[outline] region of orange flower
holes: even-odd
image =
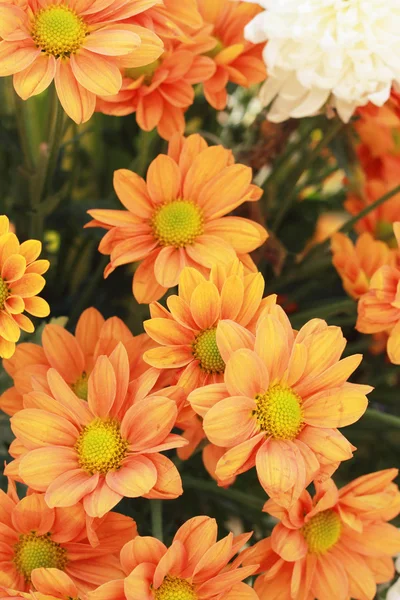
[[[107,583],[89,594],[89,600],[136,600],[140,598],[144,600],[169,600],[173,599],[192,600],[198,599],[205,600],[258,600],[254,590],[242,582],[256,570],[256,566],[239,567],[236,561],[230,563],[231,559],[248,540],[252,534],[244,534],[234,537],[232,533],[217,542],[217,526],[215,520],[206,516],[198,516],[187,521],[177,532],[169,549],[162,542],[152,537],[137,537],[132,541],[127,543],[121,552],[121,563],[127,575],[124,580]]]
[[[244,27],[263,9],[255,4],[229,0],[198,0],[198,7],[206,25],[204,33],[207,38],[211,34],[214,39],[214,47],[206,53],[216,64],[216,73],[204,83],[204,92],[207,100],[216,110],[223,110],[227,103],[227,94],[226,87],[229,81],[244,87],[248,87],[266,80],[266,71],[264,62],[262,58],[262,50],[265,44],[254,44],[244,39]]]
[[[163,0],[163,4],[158,4],[152,7],[144,13],[134,17],[134,21],[144,27],[152,29],[160,36],[167,39],[174,38],[179,38],[188,42],[198,28],[204,24],[197,5],[197,0],[185,0],[185,3],[180,0]]]
[[[351,459],[353,447],[337,429],[357,421],[367,409],[366,395],[372,388],[347,382],[348,378],[361,362],[362,355],[355,355],[339,360],[347,343],[340,328],[329,326],[321,319],[314,319],[302,327],[298,333],[294,332],[283,309],[276,304],[264,309],[256,329],[255,341],[247,344],[243,336],[235,341],[235,331],[231,331],[229,340],[224,349],[226,355],[232,347],[231,356],[226,362],[224,383],[212,384],[196,390],[187,397],[195,411],[204,418],[203,425],[207,437],[212,443],[228,449],[217,464],[216,475],[222,481],[246,471],[255,466],[261,484],[269,496],[284,506],[289,508],[298,499],[306,486],[313,480],[329,477],[342,460]],[[236,350],[241,341],[242,349]]]
[[[29,333],[34,332],[34,326],[32,322],[23,312],[25,311],[36,317],[47,317],[50,311],[48,303],[37,295],[43,288],[46,280],[41,276],[49,269],[49,262],[45,260],[36,260],[41,252],[42,246],[38,240],[29,240],[20,244],[15,234],[9,232],[9,220],[3,214],[0,218],[0,353],[0,357],[9,358],[15,353],[15,344],[19,340],[21,329]]]
[[[124,323],[117,316],[105,320],[95,308],[89,308],[83,312],[76,325],[75,336],[59,325],[51,324],[45,326],[42,337],[42,347],[36,344],[28,343],[19,344],[12,358],[3,361],[4,368],[14,381],[14,386],[4,392],[0,397],[0,408],[11,416],[23,408],[23,395],[35,390],[51,394],[47,381],[47,373],[50,368],[55,368],[80,399],[87,400],[88,386],[88,378],[98,357],[103,354],[109,356],[121,340],[128,353],[130,369],[129,380],[136,379],[149,368],[142,358],[142,352],[156,344],[145,334],[134,337]]]
[[[15,600],[24,600],[28,597],[28,600],[32,600],[32,596],[28,596],[27,594],[21,594],[20,592],[6,588],[0,585],[0,600],[5,600],[9,598],[13,598]]]
[[[127,211],[93,209],[88,212],[94,219],[87,226],[109,229],[99,246],[100,253],[111,255],[111,261],[105,271],[105,276],[109,275],[117,266],[142,260],[141,265],[136,269],[133,282],[133,292],[139,303],[149,303],[160,298],[168,288],[177,285],[181,271],[186,266],[192,266],[207,274],[214,262],[229,263],[238,256],[248,261],[248,253],[259,247],[267,237],[267,232],[257,223],[238,217],[224,217],[243,202],[259,200],[262,190],[251,184],[252,172],[249,167],[234,163],[232,153],[221,146],[208,147],[204,139],[196,134],[185,139],[177,134],[169,144],[168,155],[160,155],[151,163],[147,175],[147,183],[139,176],[128,170],[115,171],[114,186],[117,194]]]
[[[120,117],[135,112],[138,125],[143,131],[151,131],[156,127],[160,136],[167,140],[171,139],[175,133],[184,134],[185,124],[184,112],[194,103],[194,84],[200,83],[211,77],[215,71],[215,66],[212,60],[204,56],[199,56],[194,53],[190,45],[178,43],[170,40],[165,40],[165,50],[162,56],[152,63],[141,68],[125,69],[123,73],[123,81],[121,90],[117,95],[100,97],[97,102],[97,111]]]
[[[369,291],[360,298],[358,306],[358,317],[356,327],[357,330],[363,333],[376,333],[387,332],[389,335],[387,343],[387,350],[390,361],[395,364],[400,364],[400,268],[396,266],[382,266],[373,276],[370,283]],[[394,223],[394,231],[400,248],[400,222]]]
[[[253,332],[259,316],[264,307],[276,301],[275,295],[262,300],[265,283],[261,273],[252,273],[245,275],[243,265],[237,259],[228,266],[217,264],[213,266],[208,279],[195,269],[187,266],[182,272],[179,279],[179,295],[169,296],[167,300],[169,311],[165,309],[157,302],[150,305],[151,319],[144,322],[144,327],[148,335],[156,342],[157,346],[146,351],[142,357],[148,364],[159,369],[179,369],[179,376],[177,384],[189,392],[199,387],[212,383],[222,382],[224,378],[225,362],[220,350],[225,345],[224,341],[232,329],[245,337],[247,332],[235,324],[245,327]]]
[[[344,289],[352,297],[357,299],[368,291],[371,277],[381,266],[395,264],[396,260],[396,253],[390,249],[386,243],[374,239],[372,235],[368,232],[364,232],[358,238],[355,244],[345,235],[340,233],[333,234],[331,242],[331,248],[333,255],[333,264],[342,280]]]
[[[96,95],[115,95],[121,89],[122,79],[119,67],[121,61],[127,66],[140,67],[157,59],[162,52],[162,42],[155,34],[135,25],[125,24],[120,21],[140,13],[157,3],[157,0],[134,0],[122,3],[116,0],[28,0],[26,4],[16,6],[4,3],[0,4],[0,54],[0,76],[14,75],[14,86],[17,93],[24,100],[45,90],[54,79],[58,97],[66,113],[77,123],[86,122],[95,110]]]
[[[243,564],[260,563],[260,572],[265,573],[256,580],[255,588],[260,600],[299,600],[315,598],[321,600],[372,600],[376,593],[376,584],[390,580],[394,574],[392,555],[400,552],[400,530],[386,522],[398,515],[400,507],[400,496],[397,486],[391,483],[397,473],[396,468],[371,474],[357,479],[339,491],[331,479],[317,486],[317,492],[313,500],[306,490],[289,512],[270,500],[266,503],[264,510],[281,521],[274,527],[271,536],[257,543],[253,548],[244,551],[242,556]]]
[[[85,592],[99,585],[99,580],[104,582],[124,576],[117,558],[122,546],[136,535],[136,526],[134,521],[128,516],[111,513],[100,520],[96,519],[91,522],[91,536],[97,540],[97,544],[94,548],[89,542],[87,529],[87,518],[81,503],[67,508],[48,508],[43,494],[32,493],[21,500],[17,496],[14,488],[10,486],[8,494],[0,490],[0,542],[1,552],[0,585],[26,592],[32,585],[32,570],[42,567],[58,568],[71,577],[79,591]]]
[[[82,500],[85,511],[92,517],[100,517],[113,508],[123,497],[175,498],[182,493],[181,479],[173,463],[159,452],[187,444],[186,440],[170,432],[174,428],[178,409],[174,399],[175,388],[164,389],[159,394],[147,395],[157,377],[146,373],[129,385],[129,360],[124,346],[120,343],[109,357],[102,355],[98,357],[88,381],[88,398],[87,402],[77,396],[54,368],[46,373],[52,396],[37,391],[25,396],[25,408],[11,417],[11,426],[18,443],[22,446],[21,455],[6,467],[6,474],[20,479],[34,490],[45,492],[46,501],[50,507],[72,506]]]

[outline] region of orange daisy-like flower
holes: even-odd
[[[87,528],[87,519],[83,506],[79,504],[66,508],[49,508],[45,501],[43,494],[32,493],[21,500],[17,496],[12,486],[7,494],[0,490],[0,584],[16,590],[26,591],[34,586],[31,575],[35,569],[43,567],[56,568],[63,571],[72,578],[76,587],[83,592],[97,587],[100,581],[105,582],[123,576],[118,556],[122,546],[136,535],[136,526],[134,521],[128,516],[111,513],[100,520],[96,518],[91,525],[91,537],[97,539],[95,548],[89,543]]]
[[[206,53],[212,58],[216,66],[215,74],[204,83],[204,92],[207,100],[216,110],[223,110],[227,103],[227,94],[226,87],[229,81],[244,87],[248,87],[254,84],[260,83],[266,79],[266,70],[262,55],[262,50],[265,44],[254,44],[244,39],[244,28],[262,9],[257,4],[230,0],[198,0],[198,6],[205,23],[205,28],[204,32],[207,37],[211,34],[214,39],[214,47]]]
[[[5,391],[0,397],[0,408],[11,416],[23,408],[23,395],[33,391],[41,391],[52,394],[46,378],[49,368],[55,368],[80,399],[87,400],[88,388],[88,378],[98,357],[102,355],[110,355],[119,342],[123,343],[128,353],[130,372],[129,381],[137,378],[149,368],[142,358],[143,351],[156,345],[145,333],[134,337],[121,319],[114,317],[105,320],[95,308],[89,308],[83,312],[78,321],[74,336],[60,325],[50,324],[45,326],[42,337],[42,346],[30,343],[19,344],[12,358],[3,361],[3,367],[14,381],[14,386]]]
[[[253,331],[262,310],[269,304],[275,303],[276,297],[272,296],[263,300],[264,280],[261,273],[250,273],[245,275],[243,266],[238,259],[227,266],[219,264],[213,265],[208,280],[195,268],[187,267],[182,271],[179,280],[179,295],[169,296],[167,300],[168,311],[158,303],[150,304],[151,319],[143,323],[147,334],[159,345],[146,351],[143,357],[148,364],[159,369],[179,369],[178,385],[183,387],[189,392],[204,385],[223,381],[225,368],[225,345],[229,343],[229,339],[231,328],[241,336],[247,334],[236,323]]]
[[[19,339],[21,329],[29,333],[34,332],[34,326],[31,320],[25,315],[24,310],[35,317],[45,317],[49,315],[50,309],[48,303],[37,295],[43,288],[46,280],[41,276],[49,269],[49,260],[37,260],[42,248],[41,242],[34,240],[29,240],[20,244],[16,235],[9,232],[10,225],[7,217],[3,215],[0,218],[0,357],[9,358],[14,354],[16,343]]]
[[[177,532],[169,549],[162,542],[152,537],[136,537],[132,542],[128,542],[121,552],[121,563],[128,576],[123,580],[111,582],[102,586],[89,594],[89,600],[139,600],[226,600],[257,600],[256,592],[242,581],[255,572],[257,566],[249,565],[245,567],[239,567],[236,561],[230,562],[233,557],[248,540],[252,534],[243,534],[236,537],[231,533],[217,543],[217,526],[215,520],[206,516],[198,516],[187,521]]]
[[[52,507],[72,506],[82,500],[84,508],[90,517],[100,517],[110,510],[124,497],[175,498],[182,493],[181,479],[173,463],[159,452],[187,444],[186,440],[170,432],[174,428],[178,411],[173,388],[148,396],[148,391],[153,387],[155,378],[146,374],[129,385],[129,364],[127,352],[120,343],[109,356],[99,356],[89,377],[87,402],[77,396],[55,369],[49,369],[47,377],[52,396],[39,392],[33,392],[24,398],[26,408],[12,416],[11,426],[19,444],[23,446],[19,457],[7,466],[5,473],[14,478],[19,478],[33,489],[45,493],[46,502]]]
[[[394,571],[392,556],[400,551],[400,530],[386,522],[398,515],[400,508],[400,495],[397,487],[391,482],[397,474],[396,468],[360,477],[339,491],[331,479],[318,486],[314,499],[305,491],[289,512],[270,500],[266,503],[264,510],[281,521],[273,528],[272,536],[259,542],[252,548],[243,552],[243,564],[260,563],[259,572],[265,573],[256,579],[255,588],[260,600],[302,600],[306,599],[329,600],[372,600],[376,593],[376,585],[393,579]]]
[[[177,285],[180,274],[185,266],[192,266],[207,274],[215,262],[229,264],[238,256],[247,261],[248,255],[265,241],[267,233],[258,223],[242,218],[224,216],[244,202],[258,200],[263,192],[260,188],[251,184],[252,172],[250,168],[240,164],[235,164],[231,151],[219,146],[209,147],[204,139],[196,134],[185,139],[177,134],[169,144],[168,155],[160,155],[150,164],[146,182],[136,174],[127,170],[115,171],[114,184],[117,195],[128,211],[94,209],[88,212],[95,219],[87,225],[109,229],[99,246],[100,253],[111,255],[111,260],[105,272],[105,276],[111,273],[117,266],[138,261],[143,261],[134,273],[133,292],[139,303],[149,303],[158,299],[171,287]]]
[[[59,99],[66,113],[77,123],[86,122],[95,110],[96,96],[117,94],[123,84],[119,66],[121,58],[132,67],[140,67],[158,58],[163,50],[161,40],[154,34],[135,25],[126,24],[120,21],[144,11],[155,4],[158,0],[134,0],[122,3],[117,0],[29,0],[18,7],[8,3],[0,3],[0,59],[0,76],[14,75],[14,87],[19,96],[24,100],[45,90],[54,79]],[[140,50],[143,37],[144,49]]]
[[[383,266],[373,275],[370,282],[369,291],[360,298],[358,305],[358,317],[356,327],[360,332],[369,334],[376,333],[387,332],[389,335],[387,342],[387,350],[389,358],[393,364],[400,364],[400,268],[397,266]],[[394,223],[394,230],[400,248],[400,222]]]
[[[358,237],[355,245],[345,234],[337,233],[332,236],[331,243],[331,248],[333,255],[333,264],[342,280],[344,289],[352,298],[357,299],[369,290],[370,281],[375,272],[384,265],[393,265],[396,261],[396,253],[384,242],[374,239],[370,232],[365,232]]]
[[[170,40],[165,40],[165,49],[163,55],[152,63],[141,68],[125,69],[123,73],[123,82],[121,90],[117,95],[100,97],[97,102],[97,110],[102,113],[119,116],[135,113],[137,122],[140,128],[145,131],[150,131],[157,127],[158,134],[168,141],[177,133],[184,134],[185,124],[184,112],[194,103],[194,84],[200,83],[210,78],[215,73],[215,65],[210,58],[197,55],[190,46]]]
[[[204,418],[203,425],[207,437],[212,443],[228,449],[217,464],[216,475],[222,481],[246,471],[255,465],[260,483],[270,497],[287,508],[297,501],[305,487],[313,480],[329,476],[343,460],[351,459],[353,447],[337,429],[357,421],[367,409],[366,395],[372,388],[347,382],[348,378],[361,362],[362,355],[355,355],[339,360],[347,343],[340,328],[327,325],[325,321],[314,319],[302,327],[298,333],[294,332],[286,315],[281,307],[273,305],[266,309],[257,326],[254,342],[246,347],[242,337],[242,349],[236,350],[237,344],[230,341],[233,351],[226,363],[224,383],[212,384],[196,390],[187,397],[195,411]]]

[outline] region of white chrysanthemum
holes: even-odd
[[[257,15],[246,27],[245,34],[248,40],[257,43],[267,41],[263,56],[270,74],[261,92],[261,98],[264,105],[268,105],[274,100],[269,113],[269,120],[279,123],[291,117],[300,118],[318,113],[327,102],[337,110],[343,121],[348,121],[356,108],[371,102],[378,106],[383,105],[389,97],[392,86],[400,84],[400,0],[248,0],[261,5],[266,10]]]

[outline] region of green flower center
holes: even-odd
[[[119,469],[123,460],[126,455],[129,442],[121,437],[120,428],[120,424],[117,420],[97,418],[88,425],[84,427],[75,445],[75,448],[78,454],[80,467],[90,474],[98,473],[105,475],[109,472]]]
[[[81,17],[78,16],[75,11],[65,5],[61,4],[59,5],[52,5],[36,12],[33,20],[31,34],[34,42],[44,53],[59,57],[67,57],[76,52],[82,45],[89,32],[87,26]]]
[[[197,596],[192,585],[186,580],[176,577],[167,575],[160,587],[156,590],[154,590],[155,594],[155,600],[197,600]]]
[[[154,236],[162,246],[184,247],[191,244],[203,233],[204,227],[204,218],[201,210],[197,205],[190,201],[182,200],[175,200],[159,207],[155,212],[151,221]]]
[[[286,387],[279,384],[275,384],[269,388],[264,394],[259,394],[255,397],[257,406],[254,414],[262,431],[276,439],[282,439],[291,440],[295,438],[301,430],[303,425],[303,416],[300,396],[293,391],[290,387]]]
[[[87,401],[88,395],[88,375],[84,372],[76,381],[75,383],[71,384],[71,388],[78,397],[83,400]]]
[[[203,54],[208,57],[213,58],[219,54],[224,48],[222,41],[217,38],[215,38],[215,47],[210,50],[207,52]]]
[[[152,81],[152,77],[160,65],[162,59],[158,58],[150,64],[138,67],[128,68],[125,69],[125,76],[133,79],[134,80],[138,79],[142,76],[144,76],[144,83],[149,86]]]
[[[200,368],[210,374],[221,373],[225,372],[225,363],[222,358],[219,351],[216,340],[216,328],[210,328],[212,329],[205,330],[198,334],[192,346],[194,358],[200,361]]]
[[[312,517],[309,522],[305,524],[301,530],[306,541],[310,553],[325,553],[337,543],[340,537],[342,527],[340,518],[337,513],[332,510],[326,510]]]
[[[9,295],[9,289],[5,281],[0,277],[0,310],[4,309],[5,302]]]
[[[28,583],[30,581],[31,573],[35,568],[56,568],[60,570],[64,570],[67,563],[67,551],[57,543],[51,540],[50,534],[38,536],[34,531],[30,533],[21,535],[18,542],[14,545],[14,556],[13,560],[17,570],[25,579]]]
[[[376,229],[375,234],[376,234],[376,238],[384,242],[386,242],[389,247],[393,249],[397,249],[397,242],[396,238],[394,234],[393,223],[385,221],[378,221],[376,225]]]

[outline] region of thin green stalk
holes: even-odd
[[[362,424],[362,420],[367,420],[375,422],[396,429],[400,429],[400,417],[395,416],[384,412],[379,411],[375,409],[368,409],[362,418],[361,422]]]
[[[367,215],[390,199],[395,195],[400,192],[400,184],[381,197],[373,203],[364,208],[363,210],[348,221],[341,227],[340,232],[345,233],[350,232],[356,223]]]
[[[350,299],[346,299],[344,300],[340,300],[336,302],[332,302],[318,306],[312,308],[298,313],[292,318],[293,323],[295,326],[302,325],[310,319],[315,318],[328,318],[343,313],[355,313],[356,306],[354,300]]]
[[[272,229],[275,233],[279,228],[292,204],[297,192],[297,185],[303,175],[313,164],[320,155],[322,150],[328,146],[329,144],[343,127],[343,123],[339,120],[334,120],[329,126],[322,139],[312,151],[307,154],[303,160],[301,160],[298,168],[295,174],[291,189],[282,201],[280,208],[276,216],[272,226]]]
[[[192,489],[216,495],[236,503],[255,510],[255,511],[260,512],[266,500],[231,488],[227,489],[218,486],[216,483],[199,479],[189,476],[183,476],[183,485],[184,489]]]
[[[150,501],[151,514],[152,528],[153,537],[157,538],[159,541],[163,542],[163,524],[162,505],[162,501],[157,499]]]

